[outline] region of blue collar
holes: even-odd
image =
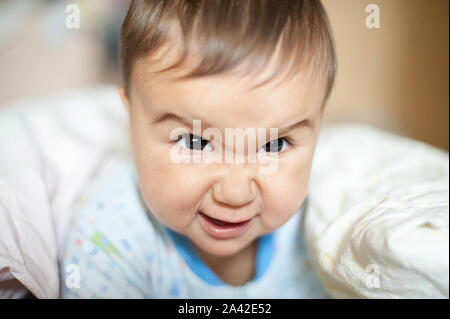
[[[200,278],[210,285],[228,285],[218,277],[204,262],[195,250],[190,240],[186,237],[174,231],[167,227],[166,228],[174,243],[177,250],[191,270]],[[274,233],[270,233],[260,237],[258,243],[256,261],[256,268],[255,275],[252,281],[255,281],[262,277],[269,265],[274,252]]]

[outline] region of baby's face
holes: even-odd
[[[324,81],[312,81],[304,71],[288,81],[281,82],[273,81],[254,89],[249,89],[265,75],[255,76],[216,75],[187,80],[178,80],[169,75],[147,76],[145,63],[137,65],[130,92],[128,97],[123,96],[125,103],[129,105],[131,124],[131,134],[142,196],[151,214],[170,228],[190,238],[196,247],[205,253],[217,256],[229,256],[245,248],[257,238],[282,226],[301,207],[306,195],[311,165],[320,127],[325,86]],[[257,141],[255,150],[246,147],[251,143],[245,143],[244,163],[226,161],[187,163],[174,161],[171,153],[175,151],[186,157],[198,157],[202,152],[212,155],[241,152],[234,146],[226,143],[225,128],[259,129],[266,128],[268,137]],[[170,134],[181,127],[193,134],[193,120],[201,120],[201,134],[208,128],[214,128],[222,134],[222,140],[205,139],[199,148],[190,143],[189,133],[177,141]],[[268,147],[270,128],[278,128],[278,147]],[[270,173],[262,173],[261,160],[276,161],[276,168]],[[258,160],[252,164],[247,157],[251,152],[256,153]]]

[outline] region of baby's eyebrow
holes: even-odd
[[[281,128],[278,131],[279,136],[280,135],[282,135],[295,129],[302,127],[308,127],[313,128],[314,125],[312,121],[308,119],[303,119],[293,124],[288,126],[289,127]]]
[[[192,127],[193,125],[193,121],[190,121],[180,116],[173,113],[163,113],[163,114],[157,117],[152,123],[154,125],[155,125],[168,121],[174,121],[178,122],[187,127]]]
[[[164,113],[157,117],[151,124],[156,125],[168,121],[174,121],[178,122],[187,127],[193,127],[193,120],[188,120],[176,114],[172,113]],[[313,122],[308,119],[303,119],[287,127],[278,129],[278,135],[282,135],[300,127],[313,127]],[[211,127],[206,124],[202,121],[202,126]]]

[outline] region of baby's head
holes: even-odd
[[[335,56],[332,37],[325,12],[319,0],[139,0],[132,3],[122,28],[121,41],[121,59],[124,85],[119,92],[130,113],[131,134],[141,194],[149,211],[166,226],[190,238],[199,251],[213,256],[232,256],[250,245],[255,239],[280,227],[300,208],[306,196],[310,170],[317,140],[324,106],[333,84],[335,69]],[[242,145],[229,138],[230,129],[243,129],[248,134]],[[277,163],[274,170],[265,173],[260,169],[268,163]],[[201,129],[193,129],[193,120],[201,120]],[[235,154],[236,160],[227,160],[225,154]],[[276,137],[270,136],[270,129],[278,129]]]

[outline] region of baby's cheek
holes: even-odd
[[[166,220],[166,224],[170,223],[173,228],[178,229],[184,228],[195,217],[195,213],[202,198],[203,192],[202,184],[199,175],[193,170],[180,164],[170,169],[165,169],[167,175],[159,177],[159,183],[153,183],[152,189],[157,196],[150,194],[158,204],[159,210]]]
[[[166,185],[170,194],[167,199],[167,204],[180,215],[185,214],[191,213],[195,208],[199,197],[196,186],[191,179],[183,178],[184,177],[188,177],[181,173],[173,178],[170,183],[170,185]]]
[[[265,177],[262,182],[265,186],[264,195],[264,207],[265,205],[263,220],[267,227],[274,228],[278,228],[288,220],[299,209],[305,198],[307,192],[307,188],[309,172],[308,170],[309,166],[307,163],[297,161],[294,165],[290,165],[280,166],[277,174]]]

